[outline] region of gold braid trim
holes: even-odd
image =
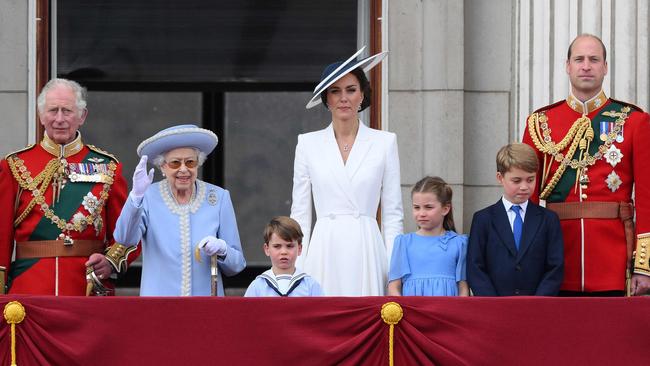
[[[27,216],[32,210],[38,201],[37,194],[41,192],[45,192],[55,173],[59,170],[60,162],[58,159],[54,159],[50,160],[42,172],[37,175],[36,178],[32,178],[30,173],[24,165],[24,161],[16,156],[12,156],[7,159],[7,161],[13,176],[21,188],[32,192],[33,197],[27,207],[14,221],[14,227],[17,227]],[[40,188],[36,187],[40,184]]]
[[[127,260],[128,256],[131,252],[136,251],[137,245],[131,246],[127,246],[118,243],[114,243],[114,244],[107,248],[105,255],[106,258],[112,266],[117,273],[121,273],[126,271],[127,267]]]
[[[24,220],[36,204],[40,205],[45,217],[47,218],[62,231],[76,231],[80,232],[84,230],[86,225],[92,225],[98,220],[108,197],[108,193],[114,180],[113,178],[117,165],[111,161],[108,165],[108,180],[104,185],[99,197],[96,210],[81,219],[73,219],[66,223],[62,218],[58,217],[46,202],[43,195],[55,174],[64,174],[63,168],[66,163],[58,159],[53,159],[46,165],[45,169],[34,178],[24,165],[24,161],[16,156],[12,156],[8,160],[10,168],[15,179],[22,188],[31,192],[33,197],[25,211],[20,214],[18,218],[14,221],[14,228]],[[40,188],[37,187],[40,182]]]
[[[89,144],[85,145],[91,150],[96,152],[107,156],[114,160],[117,164],[119,161],[116,156],[94,145]]]
[[[648,252],[650,249],[650,233],[643,234],[638,234],[637,239],[636,250],[633,255],[634,261],[634,273],[646,275],[650,276],[650,265],[649,261]]]
[[[7,160],[13,155],[15,155],[22,152],[30,150],[36,146],[36,144],[30,144],[25,147],[21,149],[14,151],[5,155],[5,160]]]
[[[549,169],[554,160],[559,163],[559,167],[554,173],[550,181],[544,186],[545,181],[541,181],[541,187],[540,199],[547,199],[563,175],[567,167],[580,171],[595,164],[595,162],[603,157],[616,138],[626,121],[630,108],[626,106],[622,108],[620,112],[612,111],[603,112],[603,116],[616,117],[614,129],[608,134],[605,142],[598,147],[598,152],[591,156],[588,151],[590,142],[594,139],[594,132],[589,118],[585,116],[578,118],[573,124],[563,139],[557,144],[553,142],[550,135],[551,131],[548,125],[548,118],[543,112],[531,114],[527,120],[529,133],[536,148],[545,155],[550,155],[553,159],[547,163]],[[580,149],[580,159],[571,159],[578,148]],[[569,145],[566,155],[561,152]],[[545,172],[547,167],[543,166]]]

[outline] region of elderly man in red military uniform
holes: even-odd
[[[537,197],[560,216],[565,246],[565,273],[561,296],[619,296],[624,294],[637,295],[645,294],[650,288],[650,268],[648,264],[648,250],[650,246],[650,170],[646,167],[650,157],[650,116],[634,105],[606,97],[602,89],[603,80],[607,72],[606,50],[601,40],[596,36],[585,34],[577,37],[569,47],[566,68],[571,84],[571,94],[566,99],[538,110],[528,117],[523,141],[536,149],[541,162]],[[636,209],[636,228],[633,220]]]
[[[91,145],[85,145],[78,130],[87,116],[85,90],[76,82],[63,79],[53,79],[46,84],[38,98],[39,119],[45,130],[45,136],[40,143],[10,154],[0,164],[0,264],[3,268],[0,278],[10,293],[54,295],[110,294],[110,275],[126,270],[127,261],[136,258],[137,253],[113,242],[112,235],[115,224],[126,198],[127,186],[121,171],[121,165],[114,156]]]

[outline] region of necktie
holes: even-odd
[[[516,248],[518,251],[519,249],[522,232],[523,226],[523,220],[520,213],[521,209],[521,207],[517,205],[513,205],[511,208],[514,212],[515,213],[515,217],[513,225],[513,232]]]

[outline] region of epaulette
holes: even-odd
[[[27,151],[35,147],[37,145],[35,144],[31,144],[21,149],[10,153],[5,156],[5,159],[9,158],[11,156],[22,152]]]
[[[643,112],[642,108],[628,102],[621,101],[616,99],[610,98],[611,101],[621,104],[625,106],[628,106],[634,110],[638,111],[643,113]]]
[[[542,107],[534,111],[534,113],[536,113],[544,111],[555,107],[561,105],[561,104],[566,102],[566,99],[562,99],[564,100],[561,100],[552,104]]]
[[[95,146],[96,145],[87,144],[86,146],[91,150],[98,153],[109,157],[115,161],[117,163],[119,163],[119,160],[112,154],[106,151]]]

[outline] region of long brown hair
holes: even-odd
[[[453,193],[451,188],[442,178],[435,176],[436,177],[426,176],[416,183],[412,189],[411,193],[412,197],[414,193],[430,193],[435,194],[439,202],[444,206],[449,206],[449,212],[445,216],[443,222],[443,228],[448,231],[456,231],[453,216],[452,197]]]

